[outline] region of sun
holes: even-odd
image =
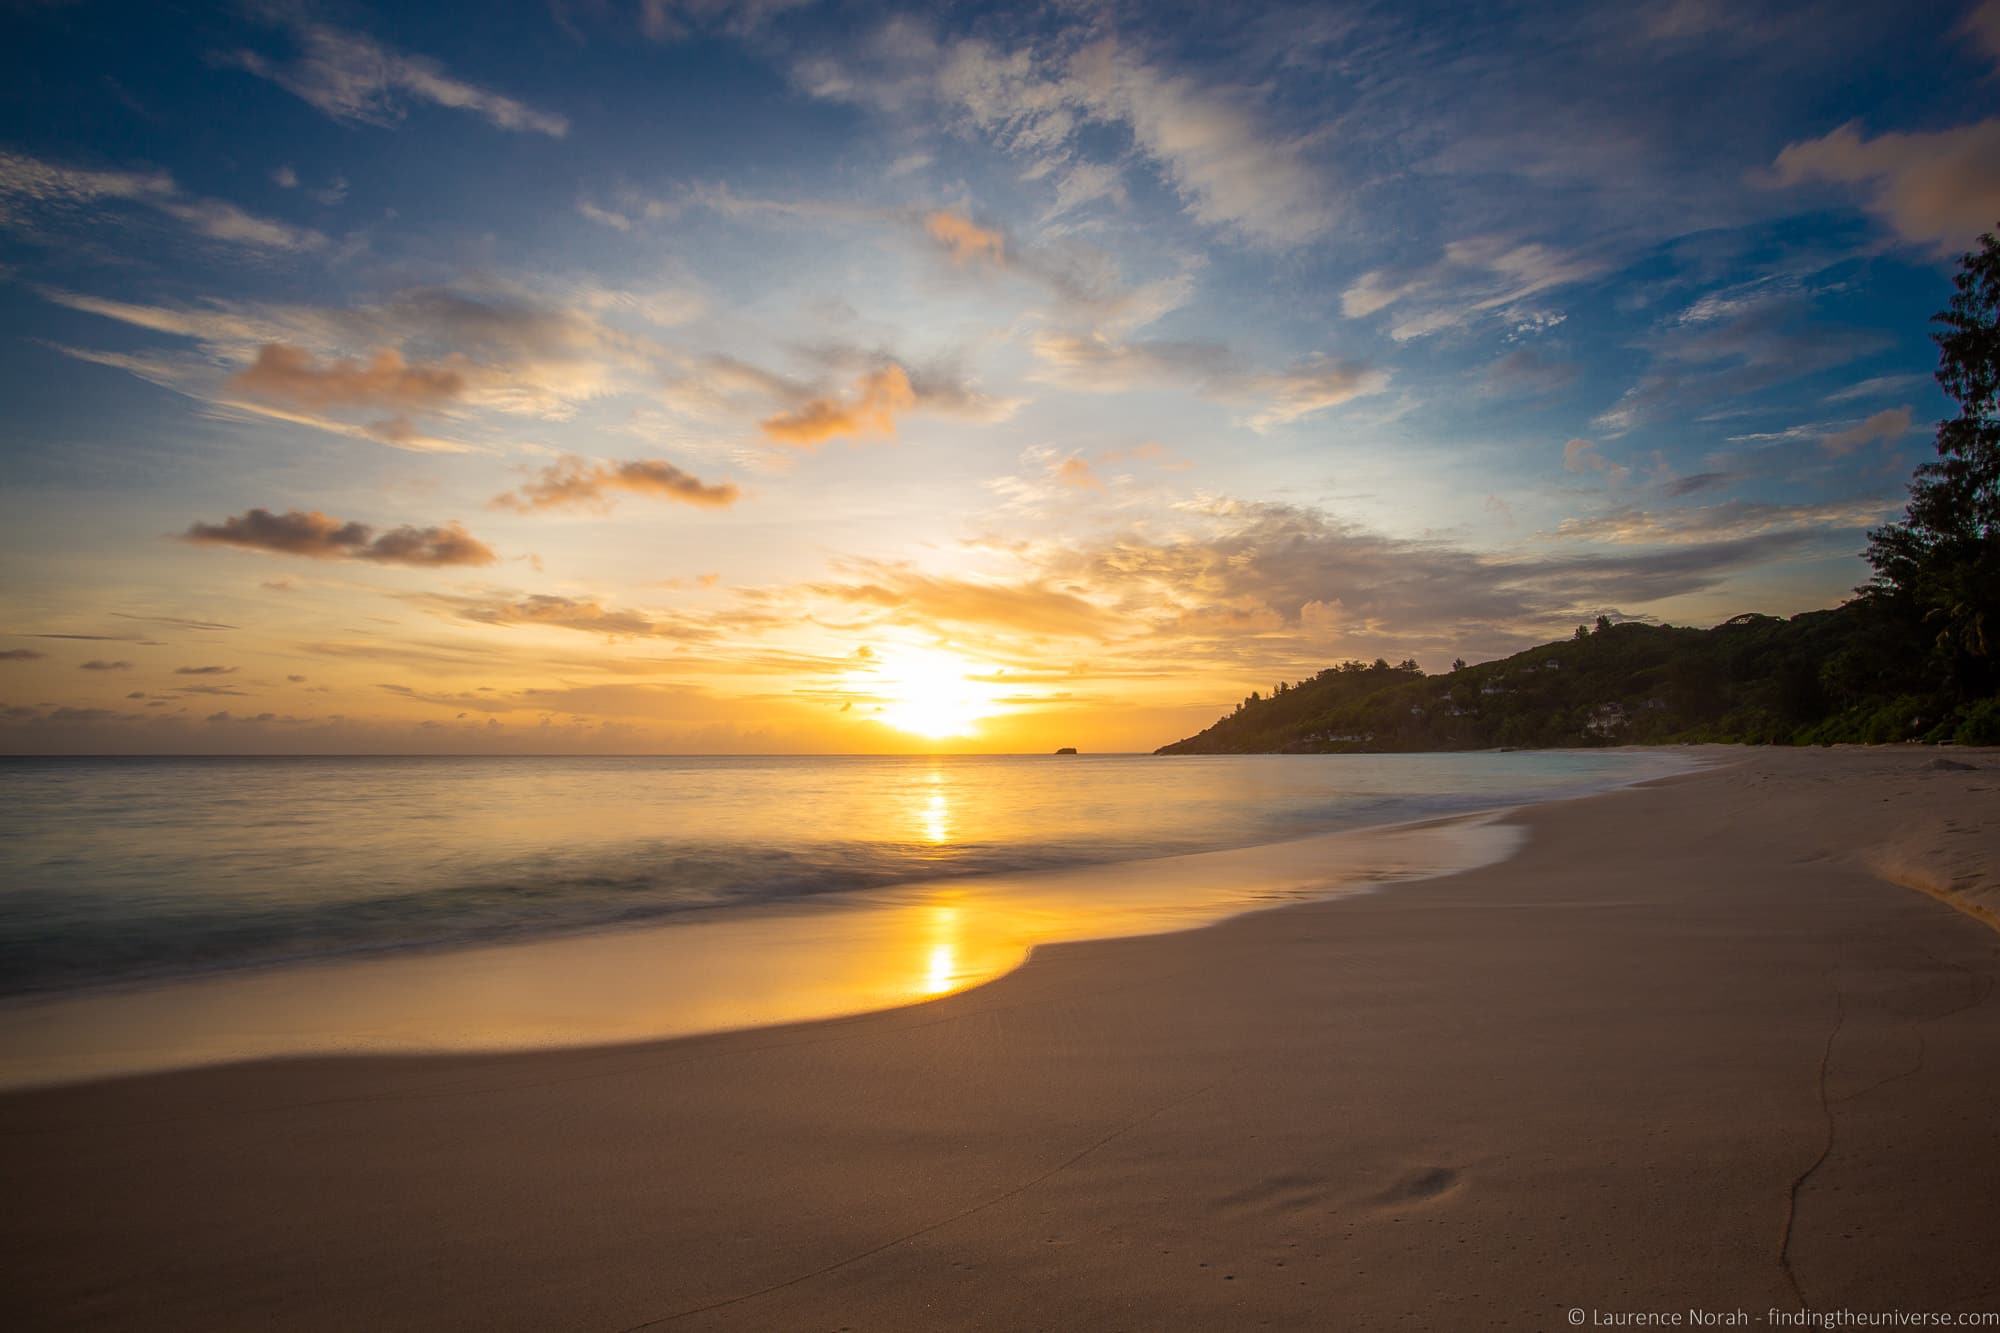
[[[885,651],[877,658],[862,687],[882,700],[877,719],[901,731],[934,740],[974,735],[979,721],[997,712],[997,690],[991,682],[980,678],[982,671],[978,665],[949,651],[926,648],[898,648]]]

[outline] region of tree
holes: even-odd
[[[1980,249],[1962,256],[1949,308],[1934,316],[1941,362],[1935,379],[1959,407],[1958,416],[1940,423],[1936,438],[1937,459],[1916,470],[1904,519],[1870,532],[1867,558],[1877,573],[1864,593],[1889,600],[1923,625],[1946,684],[1964,701],[1991,693],[1996,684],[1996,655],[2000,653],[2000,242],[1989,232],[1980,238]]]

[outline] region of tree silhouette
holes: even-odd
[[[1936,439],[1937,459],[1916,470],[1904,519],[1870,532],[1867,556],[1877,575],[1865,593],[1890,600],[1896,609],[1920,621],[1930,636],[1930,648],[1948,683],[1963,700],[1990,693],[1995,684],[1995,650],[2000,648],[2000,242],[1989,232],[1980,238],[1980,249],[1963,255],[1949,307],[1933,317],[1942,330],[1932,335],[1941,350],[1937,382],[1959,405],[1959,415],[1939,424]]]

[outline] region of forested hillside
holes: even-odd
[[[1937,428],[1936,459],[1917,469],[1904,518],[1869,533],[1867,557],[1876,576],[1846,605],[1784,619],[1748,613],[1706,630],[1600,619],[1568,641],[1440,675],[1425,675],[1414,662],[1348,662],[1243,701],[1231,715],[1160,753],[1218,753],[1424,750],[1708,741],[1763,743],[1881,742],[1907,740],[2000,744],[2000,242],[1990,233],[1962,261],[1949,307],[1936,316],[1940,385],[1960,408]]]
[[[1348,662],[1243,701],[1230,716],[1159,753],[1366,752],[1687,742],[1816,743],[1918,739],[2000,744],[2000,700],[1962,708],[1923,690],[1919,660],[1904,650],[1895,625],[1864,599],[1785,620],[1751,613],[1708,630],[1605,621],[1567,641],[1531,649],[1502,660],[1428,676],[1414,664]]]

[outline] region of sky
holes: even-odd
[[[0,26],[0,752],[812,753],[1149,749],[1200,729],[1248,693],[1349,658],[1475,663],[1558,637],[1596,616],[1694,625],[1836,605],[1867,577],[1864,530],[1897,512],[1947,404],[1927,332],[1959,254],[2000,220],[2000,4],[1508,3],[914,5],[776,0],[572,0],[490,5],[5,3]]]

